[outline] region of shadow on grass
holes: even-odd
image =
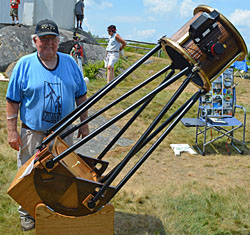
[[[148,215],[136,214],[127,213],[121,212],[115,212],[115,235],[142,235],[146,234],[159,235],[166,235],[163,225],[160,219],[156,217]]]
[[[248,143],[247,141],[243,149],[243,153],[241,154],[232,146],[230,142],[224,141],[218,141],[220,142],[216,142],[208,144],[205,149],[205,155],[217,154],[224,155],[249,155],[250,153],[250,148],[246,145],[249,145],[249,141]],[[234,143],[237,148],[241,150],[242,150],[242,145],[237,143]],[[201,143],[198,145],[201,150],[202,150],[202,145]],[[194,146],[192,147],[199,153],[198,149]]]

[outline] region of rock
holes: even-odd
[[[0,61],[0,72],[4,72],[11,63],[16,61],[21,57],[27,54],[29,54],[35,51],[35,49],[32,45],[31,40],[31,36],[33,32],[31,28],[29,27],[7,26],[8,27],[1,28],[0,31],[0,56],[1,54]]]
[[[13,62],[12,62],[7,68],[5,72],[5,74],[9,79],[10,77],[12,72],[17,62],[17,61]]]
[[[83,46],[84,59],[85,63],[94,63],[94,62],[103,60],[105,56],[105,48],[104,48],[98,44],[94,38],[89,34],[83,31],[78,31],[78,34],[80,38],[80,42],[82,42]],[[75,42],[73,39],[73,31],[64,30],[60,30],[61,40],[60,42],[58,51],[69,54],[72,48],[75,44]]]
[[[104,68],[100,68],[98,71],[97,76],[96,74],[96,78],[100,79],[104,79],[102,78],[106,79],[106,69]]]
[[[86,32],[82,30],[76,30],[76,31],[78,35],[79,36],[80,36],[82,42],[89,44],[93,44],[98,45],[97,41],[89,34]],[[70,41],[68,40],[73,40],[73,36],[74,30],[67,30],[59,29],[60,34],[61,36],[61,40],[62,38],[61,42]]]
[[[154,60],[147,60],[142,64],[149,64],[154,62]]]
[[[35,26],[22,26],[20,27],[16,26],[12,26],[0,25],[0,72],[5,72],[6,76],[10,76],[13,68],[18,59],[25,55],[32,53],[36,50],[32,45],[31,37],[35,30]],[[77,32],[80,37],[80,41],[83,42],[85,60],[92,63],[103,60],[105,56],[105,49],[97,43],[95,39],[89,34],[81,30]],[[61,38],[58,51],[69,54],[71,50],[74,45],[73,35],[73,31],[59,29]]]

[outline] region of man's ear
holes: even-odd
[[[33,37],[33,42],[36,44],[37,37]]]

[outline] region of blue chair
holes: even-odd
[[[231,142],[231,144],[239,153],[244,154],[245,140],[246,116],[246,112],[245,108],[236,104],[236,84],[233,83],[233,69],[227,69],[223,74],[212,83],[212,88],[209,93],[206,94],[200,98],[197,116],[197,120],[199,120],[199,124],[195,125],[196,127],[196,135],[195,142],[196,146],[200,153],[204,156],[205,154],[206,146],[223,137],[227,137]],[[215,131],[217,132],[217,136],[210,139],[207,138],[208,130]],[[243,112],[243,116],[240,121],[236,116],[237,109],[241,109]],[[241,130],[240,138],[235,138],[234,132],[237,130]],[[203,147],[199,148],[200,143]]]

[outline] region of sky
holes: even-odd
[[[193,17],[193,10],[199,5],[206,5],[214,8],[226,17],[236,28],[240,33],[244,40],[249,50],[250,50],[250,0],[167,0],[85,0],[85,18],[83,22],[83,31],[90,31],[93,35],[101,37],[108,37],[107,30],[107,26],[113,24],[117,26],[117,31],[123,39],[130,40],[136,40],[144,42],[149,42],[156,43],[163,36],[171,37],[174,34],[186,23]]]

